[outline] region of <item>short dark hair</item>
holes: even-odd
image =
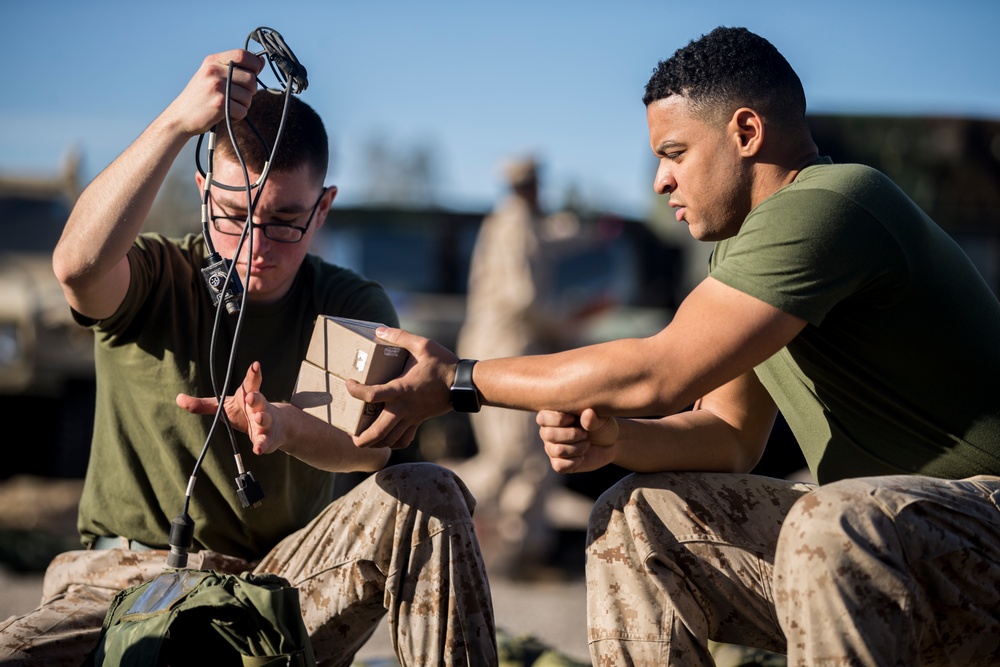
[[[321,117],[308,105],[292,94],[278,149],[271,165],[271,171],[289,172],[305,164],[310,166],[322,179],[326,177],[329,159],[328,137]],[[233,131],[241,153],[248,167],[260,172],[265,162],[270,156],[279,127],[285,102],[285,94],[259,89],[255,94],[247,115],[248,119],[264,139],[265,145],[247,122],[241,121],[233,124]],[[226,126],[223,122],[217,130],[217,149],[230,157],[235,157]]]
[[[659,62],[646,86],[643,101],[646,106],[658,100],[674,95],[686,97],[693,103],[695,112],[707,118],[729,117],[740,107],[750,107],[761,113],[768,120],[783,125],[801,124],[805,121],[806,99],[800,79],[787,61],[770,42],[744,28],[732,27],[719,27],[675,52],[671,58]]]

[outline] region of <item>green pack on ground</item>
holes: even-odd
[[[542,642],[536,637],[529,634],[513,635],[498,629],[497,636],[499,667],[589,667],[590,663],[583,663],[563,654]]]
[[[717,667],[787,667],[787,656],[755,648],[709,641],[709,649]]]
[[[513,635],[501,629],[497,629],[498,667],[590,667],[591,663],[577,660],[562,653],[530,634]],[[350,667],[400,667],[399,661],[393,656],[387,656],[354,661]]]
[[[215,667],[268,667],[275,665],[313,667],[316,662],[301,615],[297,590],[275,575],[224,574],[209,570],[167,570],[150,581],[119,592],[109,608],[98,643],[84,663],[84,667],[104,665],[147,666],[190,664],[211,664]]]

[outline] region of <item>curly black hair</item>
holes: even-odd
[[[293,95],[289,101],[289,109],[278,148],[270,169],[276,172],[289,172],[307,163],[317,175],[325,178],[328,169],[329,155],[328,137],[322,120],[312,107]],[[233,130],[242,155],[247,165],[259,173],[270,154],[278,131],[286,96],[260,88],[255,94],[246,116],[264,138],[266,147],[248,123],[242,121],[234,124]],[[229,156],[234,156],[226,124],[221,124],[217,132],[217,149]]]
[[[659,62],[646,86],[643,101],[645,106],[672,95],[686,96],[693,104],[695,112],[706,118],[727,119],[740,107],[750,107],[761,113],[767,120],[780,124],[800,124],[805,120],[806,100],[800,79],[787,61],[770,42],[742,27],[719,27],[675,52],[671,58]]]

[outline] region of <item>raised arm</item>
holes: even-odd
[[[226,85],[230,61],[235,64],[230,108],[234,121],[243,118],[257,85],[255,77],[262,67],[262,61],[250,52],[240,49],[208,56],[182,92],[143,132],[134,142],[91,182],[81,195],[71,214],[53,254],[53,268],[70,305],[81,314],[98,320],[110,316],[120,305],[129,287],[128,251],[143,226],[155,198],[173,162],[189,139],[209,130],[224,118]]]

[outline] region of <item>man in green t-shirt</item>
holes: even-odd
[[[84,549],[59,555],[46,572],[43,603],[36,611],[0,624],[0,663],[24,665],[80,664],[96,641],[110,603],[118,591],[155,577],[170,564],[198,569],[279,575],[297,588],[304,622],[320,664],[348,664],[388,611],[396,654],[407,664],[491,665],[498,662],[490,593],[471,518],[474,499],[454,473],[432,464],[387,465],[389,447],[358,448],[348,434],[288,403],[318,315],[399,324],[393,306],[381,286],[308,253],[310,242],[325,220],[337,190],[324,184],[329,159],[328,137],[318,114],[295,96],[257,87],[262,58],[242,49],[208,56],[181,94],[82,193],[54,253],[53,268],[78,321],[95,330],[98,391],[93,444],[78,518]],[[186,143],[218,126],[218,146],[208,146],[207,169],[195,175],[203,194],[203,233],[176,240],[140,232],[168,170]],[[219,306],[204,267],[233,260],[245,291],[230,286]],[[375,473],[335,500],[335,472]],[[190,517],[191,536],[175,538],[171,526],[176,517]],[[232,441],[217,413],[217,396],[225,396],[225,414],[236,433]],[[227,132],[227,109],[235,139]]]
[[[659,163],[654,184],[695,238],[716,243],[708,277],[690,293],[664,331],[645,339],[620,340],[551,355],[462,361],[440,346],[394,328],[379,335],[410,350],[416,363],[403,378],[381,386],[350,385],[353,396],[386,402],[387,410],[360,441],[389,437],[400,447],[408,440],[392,436],[450,408],[474,410],[481,404],[535,411],[552,467],[566,474],[615,463],[635,472],[598,499],[590,520],[587,553],[589,640],[595,665],[713,665],[709,639],[787,653],[789,665],[1000,665],[1000,393],[1000,303],[959,248],[881,173],[858,165],[836,165],[820,157],[806,122],[805,95],[796,73],[768,41],[742,28],[717,28],[659,63],[644,92],[650,142]],[[780,408],[820,485],[752,476]]]

